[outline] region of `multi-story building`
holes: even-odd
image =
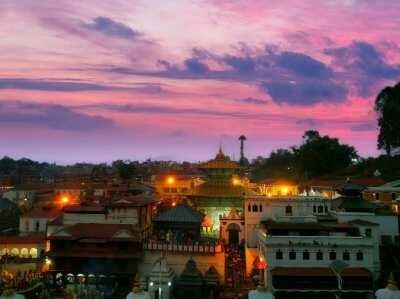
[[[326,216],[331,209],[331,202],[327,198],[315,196],[275,196],[271,197],[265,196],[252,196],[246,198],[244,202],[244,209],[245,231],[247,246],[249,248],[254,248],[257,244],[256,230],[262,221],[269,219],[273,219],[279,221],[286,221],[288,218],[293,219],[297,219],[302,222],[315,221],[315,216]]]
[[[380,269],[378,232],[376,225],[362,221],[355,221],[351,223],[319,223],[278,222],[269,220],[264,223],[264,228],[258,231],[258,248],[260,258],[265,259],[267,266],[265,281],[268,286],[274,293],[277,298],[294,298],[300,294],[307,295],[313,294],[314,298],[334,298],[334,294],[350,294],[355,298],[367,298],[366,296],[372,294],[373,280],[377,278]],[[364,230],[367,226],[369,233],[364,235]]]

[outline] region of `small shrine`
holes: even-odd
[[[197,267],[196,262],[191,257],[186,264],[185,268],[179,278],[177,292],[178,298],[201,299],[203,290],[203,277],[201,271]]]
[[[149,289],[150,297],[148,298],[155,299],[155,298],[162,299],[169,299],[171,293],[174,286],[175,278],[175,274],[171,267],[169,266],[165,257],[161,257],[153,264],[153,268],[149,276]]]
[[[228,215],[223,214],[220,218],[220,235],[221,239],[225,241],[225,243],[237,245],[244,239],[244,220],[243,216],[241,216],[236,208],[232,208]]]
[[[374,212],[376,208],[375,205],[363,199],[362,192],[365,188],[362,186],[354,183],[347,179],[347,181],[341,185],[337,186],[336,190],[340,195],[338,198],[334,199],[332,204],[332,208],[348,212]]]
[[[220,278],[218,273],[215,267],[214,266],[210,266],[208,270],[206,272],[204,276],[204,282],[207,291],[206,298],[218,298],[218,295],[220,291]]]

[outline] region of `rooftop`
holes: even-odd
[[[157,222],[167,222],[194,223],[198,223],[200,224],[202,222],[203,216],[195,210],[192,208],[186,205],[177,205],[177,206],[170,209],[166,211],[161,213],[156,217],[154,221]]]

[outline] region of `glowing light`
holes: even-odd
[[[281,191],[283,195],[287,195],[289,191],[288,187],[284,186],[282,188],[281,186]]]
[[[155,285],[154,284],[152,281],[148,284],[151,286]]]
[[[69,202],[69,198],[66,196],[65,196],[61,198],[61,203],[63,204],[67,204]]]
[[[176,202],[172,202],[172,206],[175,207],[176,206]]]
[[[51,265],[52,263],[52,261],[50,259],[46,258],[45,261],[46,266],[47,265]]]
[[[172,176],[168,176],[166,180],[169,185],[170,185],[175,183],[175,178]]]
[[[169,286],[173,285],[172,284],[169,280],[168,285]]]
[[[240,180],[235,178],[232,180],[233,185],[238,185],[240,182]]]

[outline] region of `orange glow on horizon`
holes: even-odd
[[[170,183],[170,185],[174,183],[175,183],[175,178],[172,176],[168,176],[166,180],[169,185]]]

